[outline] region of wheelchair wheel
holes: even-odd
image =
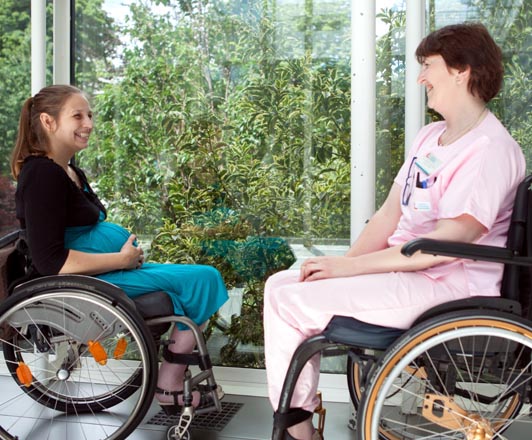
[[[20,288],[0,306],[0,332],[6,366],[14,381],[6,382],[0,397],[0,426],[10,435],[5,438],[55,438],[125,439],[143,419],[152,402],[157,375],[157,357],[153,340],[143,320],[129,303],[104,284],[97,289],[88,289],[77,282],[60,282],[36,284]]]
[[[530,323],[516,316],[498,312],[464,311],[440,316],[419,325],[407,332],[387,350],[369,379],[357,416],[358,439],[374,440],[378,438],[391,440],[428,438],[435,439],[485,439],[498,438],[504,430],[504,438],[514,438],[511,425],[520,419],[519,412],[530,390],[532,378],[531,368],[532,330]]]

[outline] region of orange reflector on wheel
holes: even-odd
[[[30,387],[32,382],[32,374],[29,367],[23,362],[19,362],[19,364],[16,370],[17,377],[20,382],[21,383],[27,387]]]
[[[123,356],[127,348],[127,342],[125,338],[121,337],[117,342],[117,344],[114,351],[114,359],[118,359],[116,360],[122,359]]]
[[[102,346],[99,342],[95,342],[91,340],[92,341],[88,341],[88,345],[89,351],[92,355],[96,362],[100,364],[101,365],[105,365],[107,362],[107,354]]]

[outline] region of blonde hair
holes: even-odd
[[[29,156],[33,155],[44,156],[49,152],[49,141],[40,120],[40,114],[45,113],[56,119],[65,103],[71,95],[78,94],[84,95],[78,88],[68,85],[52,85],[42,89],[33,97],[28,98],[24,103],[21,112],[19,120],[19,127],[15,146],[12,152],[10,165],[13,177],[17,179],[20,173],[24,160]]]

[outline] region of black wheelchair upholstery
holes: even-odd
[[[530,402],[532,386],[531,344],[527,340],[532,337],[531,279],[532,257],[532,176],[528,176],[520,185],[517,191],[506,248],[424,239],[416,239],[403,246],[402,253],[409,256],[418,251],[430,254],[490,261],[505,265],[500,297],[475,297],[446,303],[431,309],[420,316],[408,331],[365,323],[351,317],[335,316],[321,334],[307,339],[296,350],[289,365],[274,422],[272,439],[285,440],[286,428],[309,416],[303,410],[289,407],[300,372],[308,360],[317,353],[327,356],[348,353],[347,374],[349,392],[357,413],[357,440],[436,438],[515,438],[501,436],[519,416],[522,405]],[[484,387],[493,386],[492,377],[498,373],[501,388],[505,383],[520,383],[488,396],[468,390],[464,383],[475,382],[472,377],[482,377]],[[515,372],[505,371],[505,353],[515,362]],[[397,404],[399,393],[403,395],[401,404]],[[469,401],[477,401],[474,409]]]
[[[28,264],[26,260],[27,248],[25,240],[24,231],[20,230],[15,230],[0,238],[0,290],[6,297],[12,290],[14,281],[21,280],[26,276]]]
[[[6,369],[15,383],[3,397],[0,393],[0,439],[28,438],[82,438],[119,440],[128,437],[142,420],[151,406],[155,392],[160,348],[169,343],[163,336],[176,322],[188,326],[196,338],[197,348],[192,354],[180,355],[187,365],[198,365],[201,371],[194,375],[188,370],[184,382],[185,402],[178,424],[168,428],[167,439],[189,439],[191,419],[197,414],[221,410],[210,359],[201,329],[187,317],[174,315],[172,300],[165,292],[150,292],[132,299],[116,286],[93,277],[78,275],[39,276],[32,268],[30,250],[23,230],[17,230],[0,238],[0,337]],[[193,409],[191,392],[199,388],[211,394],[213,404],[207,408]]]

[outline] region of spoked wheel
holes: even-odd
[[[485,440],[497,438],[512,439],[516,437],[511,425],[518,421],[526,422],[528,414],[519,415],[524,397],[532,382],[532,329],[527,321],[515,316],[496,312],[477,313],[470,310],[441,316],[419,325],[406,333],[388,350],[369,379],[357,417],[358,438],[367,440],[384,439],[392,440],[409,439],[472,439]]]
[[[122,300],[111,292],[89,290],[71,283],[43,289],[21,288],[0,307],[0,332],[6,366],[13,379],[2,383],[3,391],[0,395],[0,426],[10,435],[5,438],[35,439],[50,438],[59,440],[76,438],[105,439],[124,439],[133,431],[143,418],[152,403],[157,371],[157,359],[153,339],[142,319],[127,301]]]

